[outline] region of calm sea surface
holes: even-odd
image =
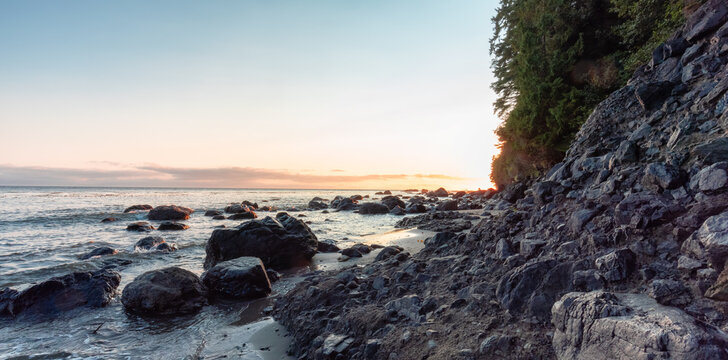
[[[234,227],[242,221],[216,220],[203,216],[206,209],[222,210],[227,204],[244,200],[277,207],[282,211],[291,208],[304,209],[309,200],[316,196],[331,200],[337,195],[351,196],[357,194],[375,196],[373,191],[177,189],[126,188],[18,187],[0,187],[0,287],[24,288],[34,283],[71,272],[97,270],[108,257],[79,261],[78,256],[98,246],[109,246],[120,250],[111,258],[132,261],[129,265],[119,268],[123,280],[118,292],[139,274],[152,269],[170,266],[179,266],[201,275],[206,242],[215,226]],[[234,352],[234,357],[257,359],[262,355],[245,341],[256,331],[271,322],[257,316],[262,308],[270,304],[270,300],[239,303],[228,303],[209,306],[196,316],[163,320],[142,319],[125,313],[118,298],[104,309],[79,308],[54,318],[15,320],[0,320],[0,358],[54,358],[62,359],[85,358],[192,358],[197,355],[207,358],[214,358]],[[339,242],[340,247],[355,243],[364,236],[390,231],[399,218],[391,215],[367,216],[346,212],[324,214],[320,211],[290,212],[307,221],[320,240],[329,239]],[[125,231],[127,223],[146,219],[146,213],[123,213],[124,208],[136,204],[164,205],[173,204],[192,208],[196,211],[184,223],[190,226],[188,230],[145,233]],[[161,235],[168,242],[176,243],[180,250],[170,254],[134,251],[134,243],[148,235]],[[292,272],[274,286],[274,292],[281,293],[291,287],[300,273],[316,269],[307,268]],[[117,217],[119,222],[100,223],[105,217]],[[259,217],[274,216],[276,212],[258,212]],[[221,341],[232,333],[239,341]]]

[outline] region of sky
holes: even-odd
[[[190,1],[0,0],[0,185],[36,185],[390,189],[446,187],[456,189],[488,188],[491,158],[497,153],[494,131],[500,121],[493,113],[489,45],[497,0],[243,1],[222,0]]]

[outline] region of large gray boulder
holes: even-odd
[[[271,284],[264,265],[260,259],[253,257],[242,257],[221,262],[210,269],[202,276],[202,281],[209,291],[214,294],[219,296],[240,299],[247,299],[264,297],[271,293]]]
[[[712,266],[717,269],[722,269],[728,256],[728,210],[717,215],[712,216],[705,220],[698,230],[693,233],[682,245],[682,251],[699,259],[707,259]]]
[[[146,272],[140,275],[123,289],[121,301],[126,309],[137,314],[149,316],[159,316],[189,314],[197,312],[207,303],[205,290],[198,276],[191,272],[177,267],[170,267]]]
[[[172,205],[164,205],[162,206],[158,206],[151,210],[148,215],[148,219],[153,220],[184,220],[189,219],[189,215],[195,211],[189,208]]]
[[[209,269],[219,262],[245,256],[250,256],[260,258],[266,266],[275,269],[285,269],[309,264],[317,249],[318,241],[315,235],[305,223],[285,213],[277,213],[276,218],[266,217],[261,220],[250,220],[233,229],[215,229],[206,245],[206,256],[204,264],[204,269]]]
[[[611,360],[656,359],[689,360],[728,359],[728,336],[718,329],[698,321],[679,309],[658,304],[655,300],[643,294],[616,294],[599,291],[584,293],[573,292],[565,295],[552,306],[552,322],[555,328],[552,344],[558,360]]]

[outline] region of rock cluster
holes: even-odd
[[[463,220],[462,216],[436,212],[404,219],[400,226],[430,227],[443,232],[425,241],[425,248],[414,256],[401,252],[362,267],[310,276],[275,304],[274,316],[287,326],[295,340],[292,351],[301,358],[396,359],[446,358],[673,359],[727,359],[728,301],[728,164],[728,2],[708,0],[673,37],[654,51],[651,63],[640,68],[626,85],[599,104],[578,133],[564,159],[542,177],[510,185],[493,196],[483,194],[484,218],[463,234],[459,226],[438,224]],[[429,210],[434,204],[425,197],[413,196],[409,204],[421,204]],[[469,194],[454,194],[459,204]],[[440,201],[440,208],[453,208],[453,204]],[[447,192],[436,191],[429,196],[449,196]]]

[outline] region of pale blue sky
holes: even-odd
[[[452,186],[487,187],[490,158],[495,153],[493,131],[499,121],[492,113],[488,47],[496,1],[18,1],[0,0],[0,184],[51,182],[84,185],[126,185],[125,180],[108,179],[108,171],[137,173],[134,184],[196,185],[178,176],[179,170],[247,169],[246,175],[265,172],[316,175],[316,187],[353,187],[425,185],[450,181]],[[206,179],[208,186],[252,186],[266,181],[249,182]],[[372,177],[397,174],[444,174],[454,179],[419,177]],[[280,185],[307,187],[304,180],[291,180]],[[152,174],[145,173],[150,167],[176,170]]]

